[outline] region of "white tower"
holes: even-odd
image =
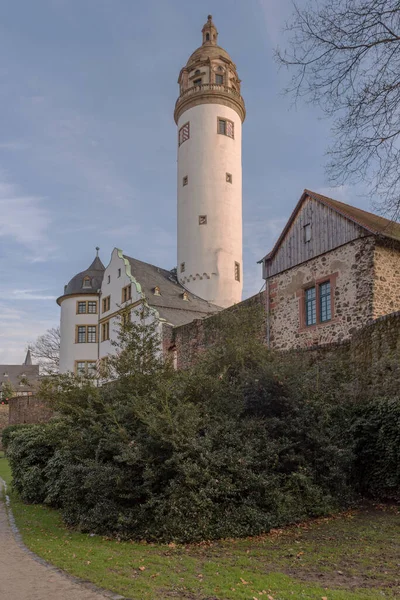
[[[217,45],[218,33],[210,14],[203,28],[203,44],[191,56],[179,75],[180,95],[176,103],[174,116],[178,129],[178,280],[186,289],[200,297],[222,307],[226,307],[241,301],[242,289],[242,173],[241,151],[242,125],[245,118],[245,105],[240,93],[240,82],[235,65],[227,52]]]
[[[74,276],[64,288],[64,294],[56,300],[61,307],[60,332],[60,356],[59,369],[60,373],[73,372],[79,375],[88,374],[94,375],[96,371],[96,363],[99,357],[99,332],[100,290],[105,268],[99,257],[97,247],[97,255],[91,265],[84,271]]]

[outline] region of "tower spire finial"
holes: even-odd
[[[214,24],[212,19],[212,15],[208,15],[207,22],[204,26],[202,30],[203,38],[203,45],[217,45],[218,36],[218,32]]]
[[[96,255],[98,258],[99,254],[100,247],[96,246]]]

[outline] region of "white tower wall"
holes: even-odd
[[[204,103],[188,109],[181,114],[178,121],[178,130],[186,123],[190,122],[190,137],[178,147],[178,279],[191,292],[219,306],[226,307],[241,301],[242,289],[242,162],[241,154],[242,140],[242,121],[238,113],[230,107],[222,104]],[[218,133],[218,117],[234,122],[234,138]],[[206,217],[206,224],[200,224],[199,217]],[[232,182],[226,181],[229,174]],[[182,184],[187,176],[187,185]]]
[[[85,294],[81,296],[75,296],[65,297],[61,302],[60,335],[61,340],[60,349],[60,360],[59,369],[60,373],[75,372],[75,361],[97,361],[98,357],[98,343],[76,343],[76,326],[81,325],[94,325],[98,326],[98,314],[77,314],[77,301],[95,301],[99,304],[99,299],[98,295]]]

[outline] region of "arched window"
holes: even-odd
[[[201,73],[201,72],[198,68],[195,72],[195,75],[200,75]]]
[[[83,279],[83,288],[91,288],[91,280],[88,276]]]
[[[209,41],[210,39],[210,35],[208,32],[206,35],[206,41]]]

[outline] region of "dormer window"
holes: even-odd
[[[91,281],[90,277],[85,277],[83,280],[83,288],[92,288]]]
[[[155,286],[154,291],[154,295],[159,296],[161,295],[160,291],[160,287],[159,286]]]

